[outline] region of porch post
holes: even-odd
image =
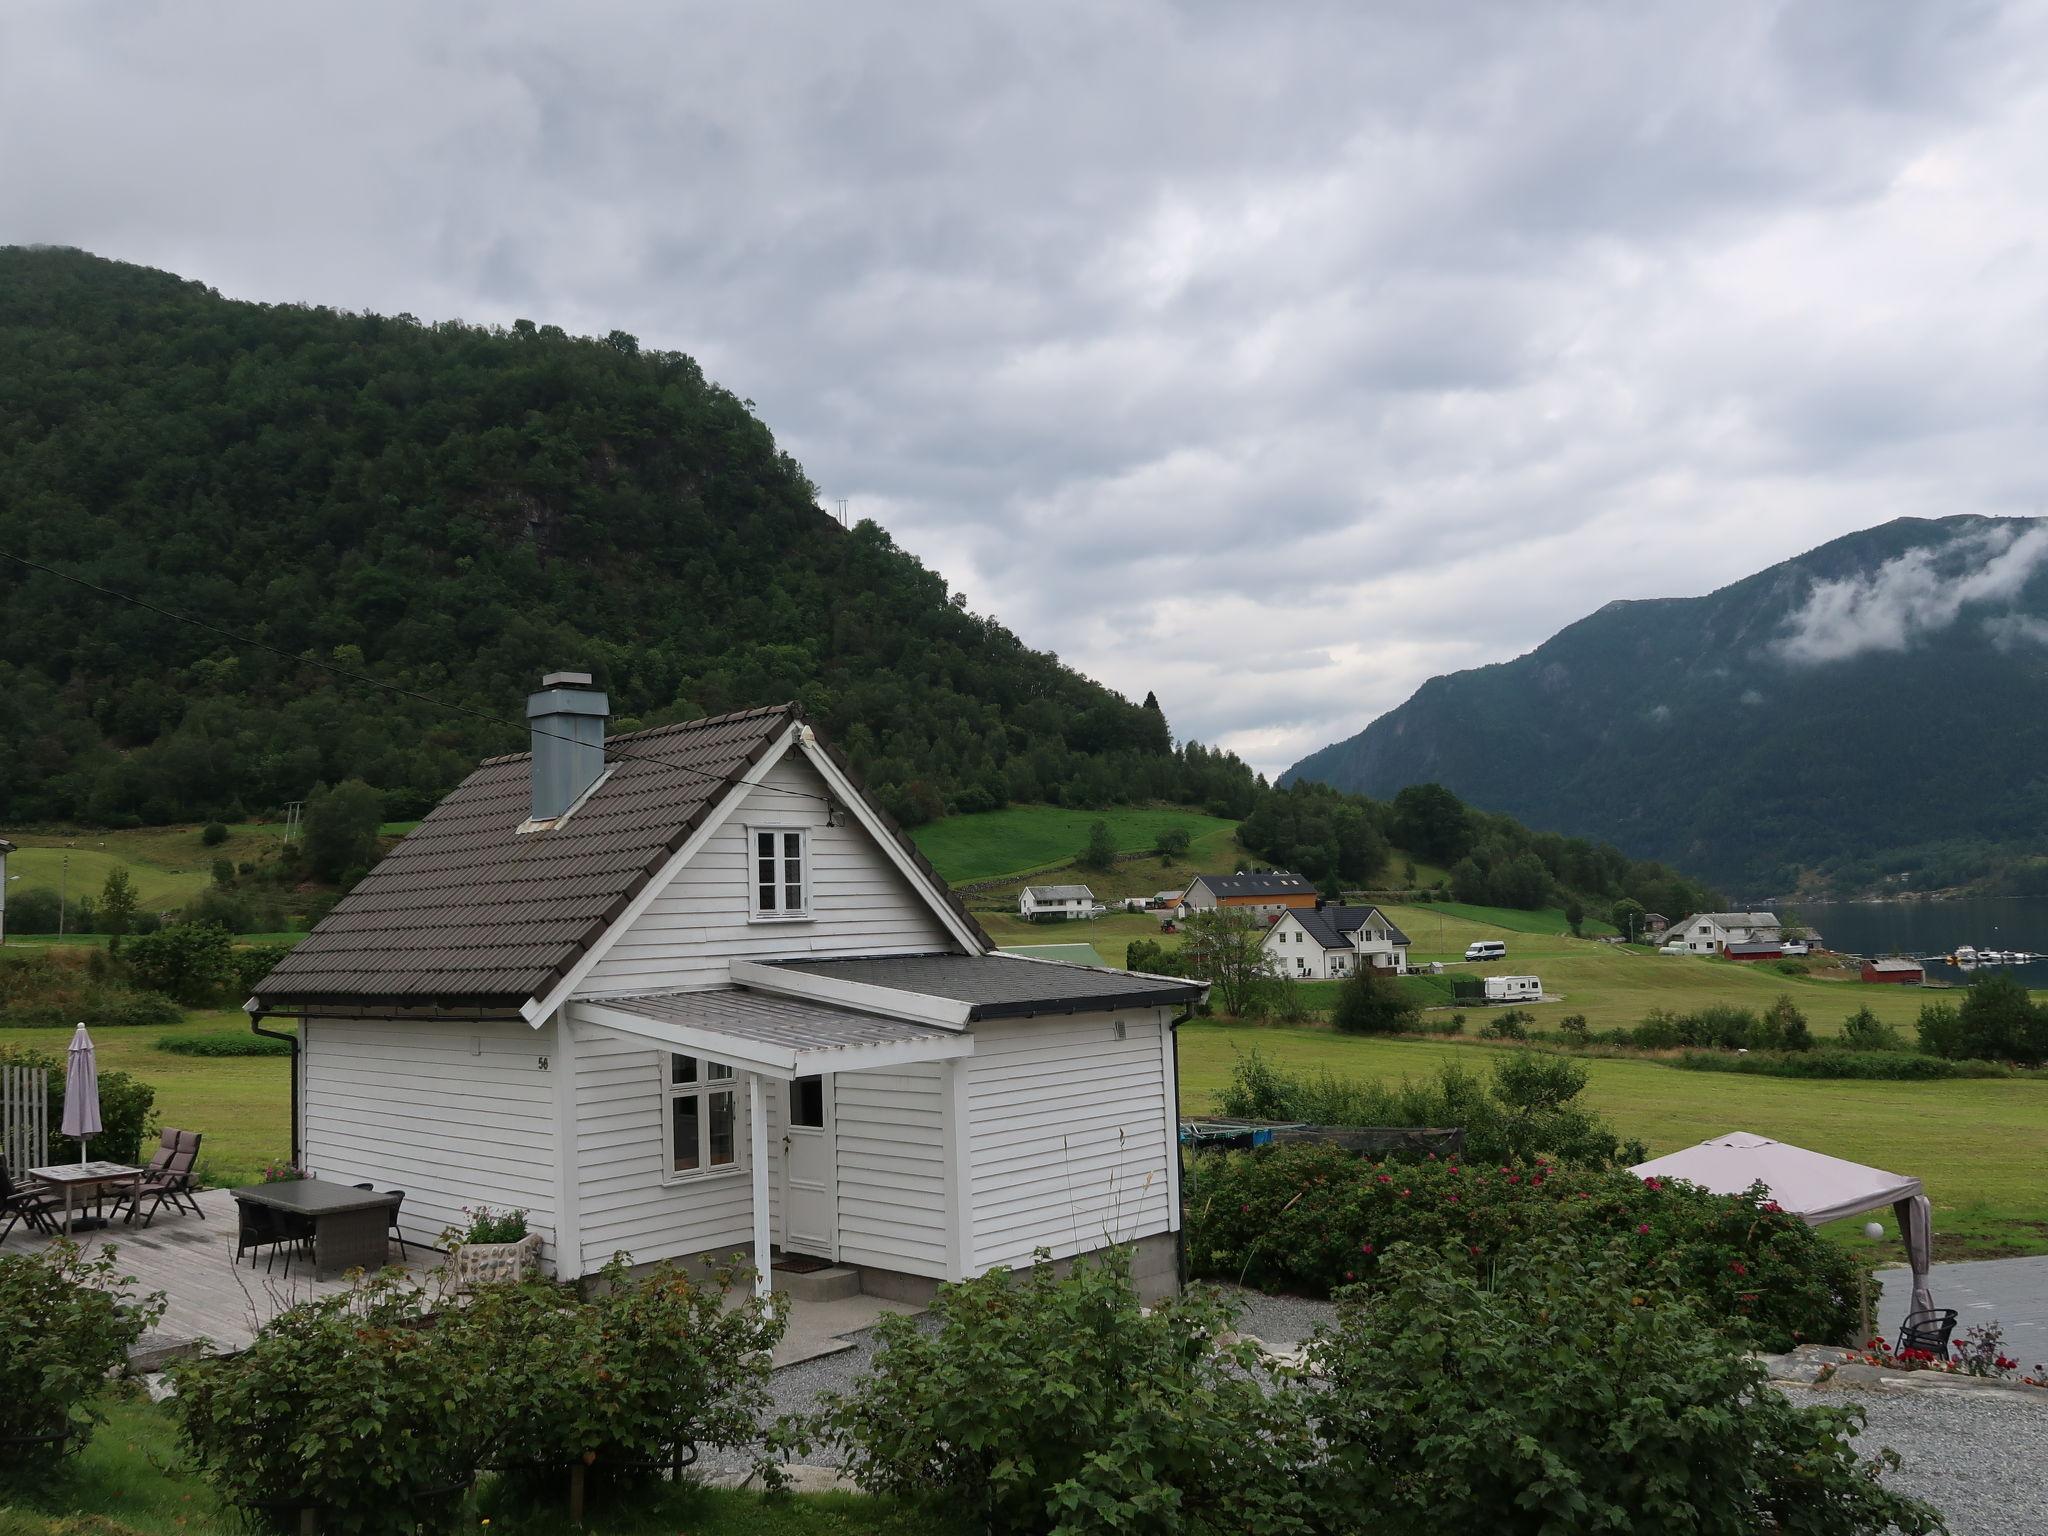
[[[771,1253],[767,1122],[761,1073],[748,1073],[748,1093],[753,1222],[753,1243],[756,1271],[755,1290],[757,1296],[766,1298],[771,1292]]]

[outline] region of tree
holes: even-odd
[[[125,866],[116,866],[109,873],[102,887],[98,916],[105,930],[111,937],[110,952],[119,953],[123,938],[130,932],[138,903],[138,897]]]
[[[1879,1020],[1866,1004],[1845,1020],[1843,1031],[1844,1041],[1851,1049],[1861,1051],[1895,1051],[1901,1049],[1902,1042],[1896,1030]]]
[[[1643,932],[1642,923],[1646,910],[1640,902],[1628,897],[1622,897],[1614,902],[1609,911],[1609,921],[1627,941],[1634,942],[1641,937]]]
[[[209,847],[218,846],[226,841],[229,835],[228,828],[219,822],[211,822],[204,827],[201,834],[202,845]],[[359,657],[357,665],[362,665]]]
[[[1957,1056],[2033,1064],[2048,1056],[2048,1016],[2032,1002],[2028,989],[2016,978],[2006,973],[1996,973],[1973,980],[1958,1011],[1956,1049]]]
[[[350,872],[368,868],[378,857],[378,830],[383,818],[382,793],[361,780],[347,780],[329,789],[318,789],[307,801],[304,813],[304,836],[307,862],[316,877],[335,882]]]
[[[1114,871],[1116,863],[1117,849],[1107,821],[1097,820],[1090,827],[1088,842],[1076,860],[1082,868],[1102,872]]]
[[[1333,1023],[1340,1032],[1351,1034],[1376,1034],[1397,1033],[1413,1027],[1419,1011],[1393,978],[1382,977],[1371,964],[1362,963],[1340,987],[1333,1015]]]
[[[212,861],[211,868],[212,882],[217,887],[226,889],[235,883],[236,873],[233,861],[225,858],[217,858]]]
[[[1440,784],[1411,785],[1397,793],[1392,804],[1392,839],[1408,851],[1438,864],[1450,865],[1468,851],[1471,839],[1470,821],[1464,803]]]
[[[1582,936],[1582,927],[1586,913],[1583,905],[1576,895],[1568,897],[1563,911],[1571,933],[1575,936]]]
[[[1172,826],[1161,831],[1155,842],[1155,849],[1162,859],[1175,858],[1186,854],[1191,842],[1191,835],[1185,826]]]
[[[189,1005],[200,1005],[214,1000],[235,977],[231,937],[226,929],[208,923],[179,923],[152,934],[139,934],[128,943],[124,959],[138,984]]]
[[[1791,1051],[1805,1051],[1812,1047],[1813,1039],[1806,1017],[1788,994],[1781,994],[1762,1013],[1758,1026],[1762,1038],[1769,1040],[1775,1048]]]
[[[1222,1013],[1239,1018],[1256,1016],[1272,987],[1280,984],[1277,965],[1263,947],[1268,925],[1252,913],[1228,907],[1194,911],[1185,923],[1181,957],[1191,974],[1208,979],[1213,984],[1215,1004]]]

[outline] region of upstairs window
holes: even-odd
[[[777,828],[753,828],[751,832],[750,878],[754,915],[759,918],[789,918],[809,916],[807,834],[803,829]]]
[[[671,1054],[668,1086],[671,1178],[682,1179],[739,1167],[737,1128],[737,1084],[732,1066],[682,1054]]]

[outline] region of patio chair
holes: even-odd
[[[5,1227],[0,1229],[0,1241],[4,1241],[18,1223],[25,1224],[32,1231],[45,1234],[55,1233],[58,1227],[56,1213],[61,1210],[61,1202],[47,1192],[32,1186],[18,1186],[13,1183],[6,1161],[0,1158],[0,1214],[7,1218]]]
[[[402,1259],[409,1259],[409,1251],[399,1225],[399,1216],[405,1196],[403,1191],[395,1190],[384,1192],[394,1197],[387,1234],[388,1240],[396,1240],[400,1246]],[[376,1191],[373,1183],[356,1183],[355,1188],[367,1191]]]
[[[143,1199],[154,1200],[142,1223],[147,1227],[164,1203],[171,1203],[175,1210],[187,1211],[206,1219],[194,1192],[194,1171],[203,1133],[169,1129],[162,1132],[160,1146],[142,1176],[139,1190],[124,1191],[115,1202],[116,1211],[125,1203],[129,1208],[129,1219],[140,1213]]]
[[[271,1252],[265,1273],[274,1265],[279,1248],[285,1250],[287,1277],[291,1257],[290,1248],[310,1235],[310,1222],[305,1222],[306,1232],[297,1231],[297,1220],[286,1213],[252,1202],[238,1202],[238,1233],[236,1261],[245,1253],[270,1248]]]
[[[1959,1314],[1953,1309],[1913,1311],[1905,1318],[1898,1336],[1895,1353],[1902,1354],[1909,1349],[1925,1351],[1939,1360],[1947,1359],[1949,1342]]]

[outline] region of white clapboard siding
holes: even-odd
[[[1169,1176],[1171,1100],[1162,1060],[1162,1023],[1155,1012],[1122,1015],[1126,1038],[1119,1040],[1110,1015],[985,1022],[974,1026],[975,1054],[968,1062],[970,1202],[973,1269],[1027,1264],[1041,1246],[1058,1258],[1173,1229]]]
[[[830,828],[822,802],[776,792],[783,789],[824,796],[827,787],[810,764],[793,752],[779,763],[601,959],[578,989],[584,995],[727,983],[731,958],[780,958],[809,954],[914,952],[953,948],[955,943],[926,902],[857,823]],[[808,828],[813,915],[800,921],[752,922],[747,835],[748,825]]]
[[[405,1191],[400,1225],[408,1240],[435,1242],[445,1229],[464,1225],[464,1207],[522,1208],[554,1260],[556,1190],[555,1092],[553,1079],[554,1027],[536,1030],[520,1023],[431,1023],[414,1020],[365,1021],[313,1018],[302,1033],[304,1165],[321,1178]]]
[[[581,1024],[575,1026],[579,1215],[584,1271],[594,1271],[622,1251],[638,1264],[699,1254],[752,1250],[752,1182],[746,1168],[670,1182],[665,1053],[642,1042]],[[779,1232],[781,1125],[786,1085],[764,1082],[764,1101],[767,1107],[771,1230]],[[737,1139],[745,1158],[750,1126],[746,1075],[735,1076],[738,1099]]]
[[[946,1109],[943,1069],[935,1064],[888,1071],[843,1072],[833,1075],[833,1118],[838,1180],[837,1216],[839,1258],[844,1262],[933,1278],[947,1278],[946,1149],[943,1120]]]

